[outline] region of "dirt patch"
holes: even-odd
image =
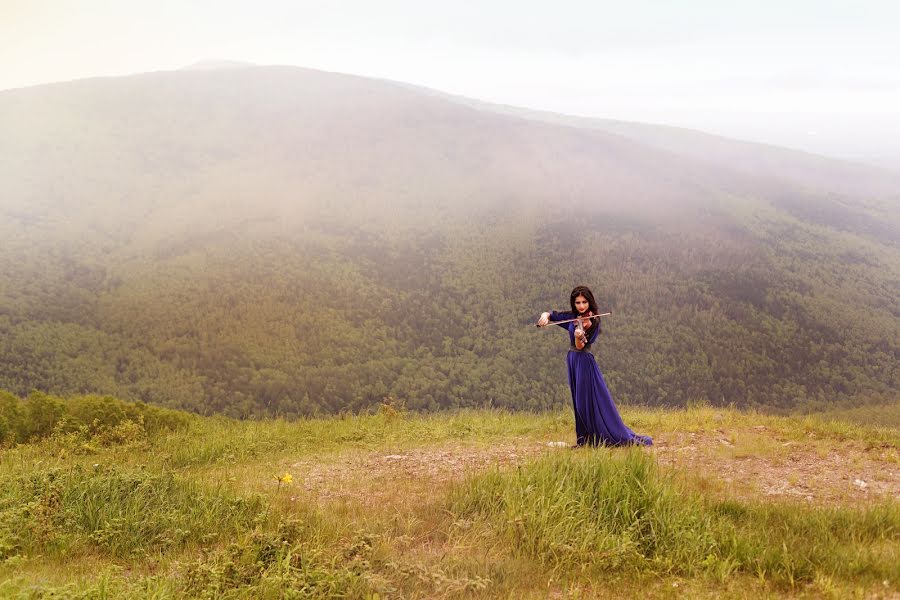
[[[675,433],[658,439],[654,451],[661,466],[678,468],[693,475],[713,481],[730,495],[745,498],[781,498],[821,504],[848,504],[861,501],[875,501],[888,498],[900,500],[900,467],[891,459],[891,448],[868,447],[858,442],[829,442],[840,447],[824,451],[816,447],[808,447],[797,441],[779,439],[774,433],[770,434],[768,447],[758,452],[735,443],[733,434],[719,431],[698,433]]]
[[[399,500],[405,504],[416,503],[452,482],[459,481],[472,474],[494,468],[507,468],[524,463],[544,453],[555,449],[533,440],[513,440],[487,446],[446,445],[412,449],[394,453],[374,452],[341,455],[335,462],[320,464],[305,460],[292,464],[291,468],[297,472],[303,491],[324,500],[355,500],[366,506]]]
[[[868,447],[861,443],[828,441],[826,445],[805,444],[780,438],[775,432],[759,427],[744,431],[719,431],[657,433],[651,452],[664,472],[673,470],[706,481],[711,491],[738,498],[795,500],[799,502],[832,505],[893,499],[900,500],[900,466],[896,462],[896,448]],[[345,453],[324,463],[311,458],[288,465],[303,493],[322,501],[352,501],[364,506],[391,504],[400,508],[421,503],[445,490],[450,483],[492,468],[511,468],[549,452],[569,452],[567,447],[548,446],[546,441],[519,438],[491,445],[443,445],[410,449],[399,452],[368,452]]]

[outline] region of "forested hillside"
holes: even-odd
[[[896,401],[900,382],[900,177],[884,171],[714,137],[705,148],[672,134],[620,123],[613,127],[509,114],[382,81],[289,68],[256,67],[214,71],[187,71],[81,81],[0,93],[0,387],[24,396],[34,389],[56,394],[94,393],[229,416],[294,415],[367,409],[388,397],[415,410],[478,405],[539,409],[565,404],[564,334],[532,326],[542,309],[566,309],[568,289],[581,282],[592,287],[606,311],[597,357],[618,402],[674,406],[696,400],[780,410]]]

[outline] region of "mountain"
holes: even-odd
[[[598,360],[618,402],[680,406],[692,400],[783,410],[896,400],[900,346],[900,176],[884,170],[672,128],[574,118],[493,106],[396,83],[289,67],[248,67],[238,69],[188,70],[79,81],[0,92],[0,386],[23,395],[33,388],[60,394],[99,392],[207,413],[292,415],[365,409],[389,397],[417,409],[489,405],[541,409],[566,401],[562,331],[536,331],[532,323],[544,308],[566,309],[570,287],[586,282],[613,316],[604,320]]]
[[[803,187],[811,187],[821,192],[846,194],[854,196],[878,196],[895,194],[899,174],[886,168],[855,163],[776,146],[729,139],[695,130],[679,127],[574,116],[504,105],[499,105],[411,86],[410,88],[483,110],[544,122],[613,133],[649,146],[667,151],[718,167],[765,179],[782,179]]]

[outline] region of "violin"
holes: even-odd
[[[576,348],[580,350],[583,348],[586,343],[587,337],[585,330],[590,328],[592,325],[592,318],[593,313],[590,311],[587,312],[575,319],[575,332],[574,330]]]

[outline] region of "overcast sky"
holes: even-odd
[[[437,2],[400,0],[239,1],[235,0],[0,0],[0,90],[85,77],[174,69],[205,59],[225,59],[264,64],[287,64],[399,80],[485,100],[572,114],[687,126],[739,138],[763,141],[900,167],[900,2],[885,0],[780,0],[558,1],[498,0]]]

